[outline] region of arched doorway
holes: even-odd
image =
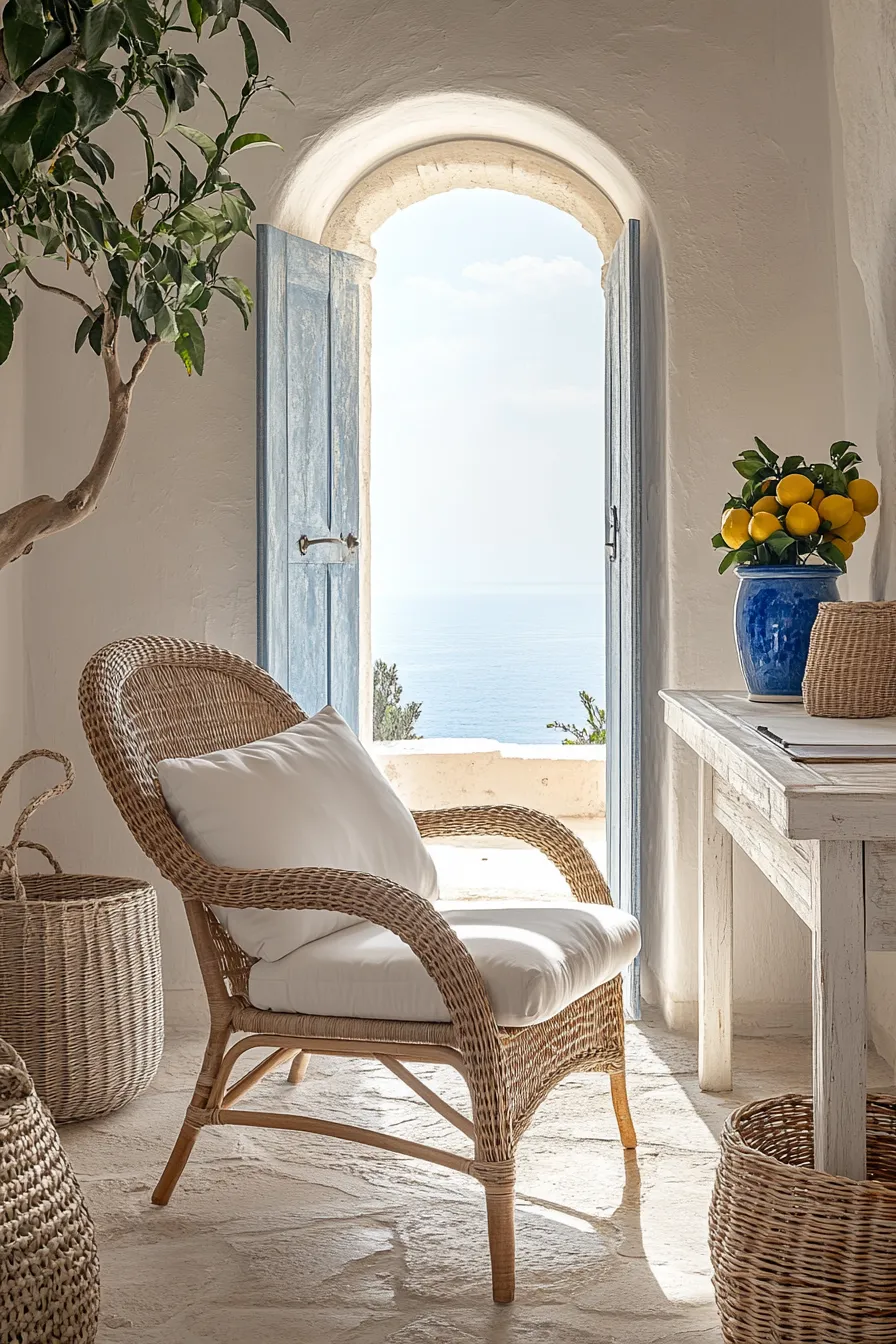
[[[414,98],[352,119],[320,142],[288,179],[276,217],[282,254],[272,265],[268,242],[278,230],[264,232],[260,252],[262,443],[278,433],[285,445],[291,434],[283,416],[302,422],[293,439],[329,438],[329,456],[316,470],[314,506],[293,508],[304,490],[284,455],[273,465],[262,453],[260,658],[290,684],[296,679],[286,665],[292,657],[307,708],[342,699],[363,734],[371,709],[356,693],[370,695],[370,568],[363,539],[369,536],[370,281],[374,259],[370,238],[376,226],[401,206],[462,184],[498,185],[564,207],[595,235],[608,267],[608,491],[606,520],[594,519],[595,529],[606,527],[610,660],[608,785],[610,883],[621,904],[639,914],[642,831],[640,819],[642,662],[641,651],[641,384],[651,389],[650,425],[661,423],[661,326],[650,321],[647,378],[641,376],[639,220],[622,221],[637,211],[649,223],[648,206],[621,161],[595,137],[553,111],[503,99],[457,94]],[[271,342],[280,340],[289,288],[318,314],[302,327],[303,354],[284,349],[271,361]],[[651,307],[661,313],[662,279],[654,233],[647,233]],[[276,612],[287,601],[301,614],[295,639],[279,639]],[[290,389],[310,368],[320,385],[289,410]],[[332,484],[351,480],[354,496],[336,500]],[[639,995],[636,973],[629,987],[629,1007],[637,1014]],[[346,372],[345,350],[357,350],[357,363]],[[269,506],[279,489],[285,501],[279,511]],[[302,511],[314,520],[300,533]],[[314,352],[329,351],[325,368]]]

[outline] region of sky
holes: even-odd
[[[381,594],[489,587],[601,583],[603,563],[603,294],[600,283],[602,259],[595,240],[571,216],[540,202],[497,190],[455,190],[431,197],[392,216],[373,237],[378,266],[373,282],[371,548],[374,591]]]

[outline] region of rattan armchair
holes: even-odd
[[[210,1035],[191,1104],[152,1201],[167,1204],[203,1126],[226,1124],[298,1130],[348,1139],[424,1159],[476,1177],[485,1189],[494,1299],[505,1303],[514,1297],[514,1191],[516,1146],[539,1105],[562,1077],[575,1070],[607,1071],[622,1144],[632,1149],[636,1142],[626,1095],[621,983],[618,976],[579,999],[544,1024],[515,1029],[497,1027],[477,965],[447,922],[429,902],[387,880],[352,871],[313,869],[252,871],[214,867],[190,848],[166,808],[154,767],[164,757],[196,755],[248,743],[288,729],[306,716],[273,678],[251,663],[213,647],[159,637],[112,643],[90,659],[79,686],[82,720],[93,755],[113,798],[141,848],[182,894],[210,1006]],[[339,1019],[259,1010],[247,998],[250,959],[233,943],[210,910],[211,906],[316,908],[358,915],[394,932],[412,949],[438,987],[452,1019],[447,1023]],[[312,1054],[377,1058],[473,1142],[470,1157],[351,1125],[297,1115],[236,1109],[236,1103],[275,1067],[289,1065],[291,1081],[298,1083]],[[579,901],[611,904],[609,891],[591,856],[576,836],[556,820],[525,809],[499,806],[454,808],[415,814],[422,836],[509,835],[539,848],[555,863]],[[405,1066],[420,1060],[450,1064],[466,1079],[472,1101],[472,1121],[450,1106]],[[271,1052],[236,1083],[229,1082],[240,1055],[260,1046]]]

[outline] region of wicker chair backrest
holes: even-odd
[[[307,716],[275,680],[246,659],[212,646],[158,637],[126,639],[106,646],[90,659],[81,678],[79,696],[82,720],[91,750],[111,794],[140,847],[172,882],[184,889],[197,856],[187,844],[165,806],[154,767],[165,757],[198,755],[255,741],[292,727]]]

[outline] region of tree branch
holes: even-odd
[[[0,514],[0,568],[30,552],[35,541],[73,526],[93,512],[110,477],[126,435],[135,380],[145,367],[159,338],[150,338],[137,360],[130,381],[126,384],[121,379],[117,345],[119,320],[108,305],[104,317],[102,356],[108,387],[109,410],[106,427],[94,461],[83,479],[60,500],[44,495],[27,500]]]
[[[85,62],[79,54],[78,49],[73,43],[64,48],[38,67],[19,85],[12,79],[2,42],[0,40],[0,111],[24,99],[51,79],[63,69],[70,66],[80,68]]]
[[[134,364],[127,385],[131,389],[145,368],[155,348],[160,342],[160,337],[153,336],[148,339],[141,352]]]
[[[40,290],[67,298],[77,304],[89,315],[93,316],[94,310],[87,301],[74,293],[65,289],[49,285],[37,279],[27,267],[24,272],[31,282]]]

